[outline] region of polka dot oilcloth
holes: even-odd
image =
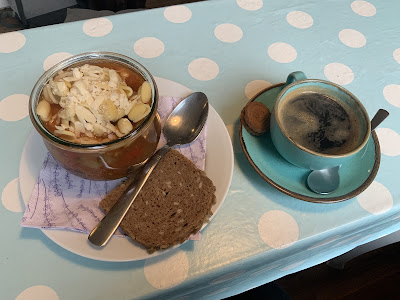
[[[294,27],[301,29],[303,29],[310,28],[313,24],[313,19],[308,13],[301,11],[293,11],[289,13],[288,13],[286,17],[288,23]]]
[[[344,64],[336,62],[334,63],[330,63],[326,65],[324,69],[324,73],[327,79],[337,84],[342,85],[347,85],[351,83],[354,79],[354,75],[353,71],[349,67]]]
[[[72,56],[72,54],[65,52],[58,52],[60,53],[55,53],[48,56],[43,63],[43,69],[46,71],[58,63]]]
[[[0,148],[0,223],[4,247],[0,248],[1,265],[0,280],[1,299],[111,299],[117,295],[120,299],[143,298],[165,299],[225,298],[233,291],[240,292],[252,288],[251,284],[274,280],[285,275],[319,264],[363,243],[400,229],[400,187],[396,173],[400,166],[400,45],[398,37],[400,2],[369,0],[306,1],[222,0],[199,2],[120,14],[8,33],[0,35],[0,135],[3,142]],[[122,262],[103,262],[70,253],[68,247],[51,241],[59,233],[19,227],[25,208],[23,187],[27,173],[32,177],[41,152],[46,151],[38,136],[37,144],[25,153],[33,163],[20,171],[21,152],[32,128],[29,116],[29,97],[33,86],[42,74],[57,63],[74,55],[90,51],[111,51],[131,57],[146,67],[156,79],[163,78],[158,87],[161,96],[186,96],[172,94],[180,92],[200,91],[206,94],[212,107],[222,119],[219,124],[230,138],[226,146],[218,139],[211,141],[222,156],[231,145],[234,152],[232,181],[223,205],[202,233],[199,241],[189,241],[172,251],[134,261]],[[239,135],[239,118],[242,108],[256,95],[266,88],[285,81],[288,74],[294,71],[302,71],[310,78],[328,80],[344,87],[361,100],[371,117],[382,107],[391,114],[376,130],[381,151],[380,168],[370,186],[357,196],[344,202],[326,205],[301,201],[280,192],[262,179],[251,166],[242,147]],[[112,249],[108,245],[101,249],[90,249],[96,253],[102,251],[119,252],[120,248]],[[53,207],[49,204],[43,206],[43,216],[51,216]],[[257,146],[263,147],[267,136],[260,136]],[[82,282],[96,282],[96,289],[90,289]],[[304,177],[295,183],[304,187],[305,170]],[[286,174],[278,170],[276,176],[287,178]],[[341,184],[347,187],[353,183],[342,180]],[[87,246],[87,236],[81,236]],[[167,89],[169,95],[161,95]]]
[[[23,47],[25,45],[26,41],[25,35],[19,32],[9,32],[11,33],[7,33],[0,35],[0,53],[11,53],[17,51]]]
[[[218,75],[219,71],[219,67],[216,62],[210,59],[206,58],[199,58],[194,60],[189,64],[188,69],[189,72],[192,77],[198,80],[203,81],[208,81],[213,79]]]
[[[7,210],[14,212],[22,212],[23,210],[22,206],[22,202],[19,195],[19,183],[18,178],[15,178],[6,185],[1,195],[1,199],[2,203]]]
[[[145,37],[136,41],[134,45],[134,49],[135,53],[141,57],[146,58],[154,58],[159,56],[164,52],[165,46],[163,42],[159,39],[154,37]]]
[[[164,17],[169,21],[173,23],[184,23],[190,20],[192,14],[191,10],[187,7],[182,5],[179,5],[175,6],[167,7],[164,11]]]
[[[102,37],[108,34],[112,31],[113,27],[112,23],[109,19],[105,18],[95,18],[87,21],[83,23],[82,29],[84,33],[91,37]]]
[[[289,44],[282,42],[277,42],[275,43],[274,43],[268,47],[268,55],[275,61],[279,63],[288,63],[292,62],[296,59],[297,55],[297,51]]]
[[[376,129],[376,132],[379,138],[381,150],[383,154],[390,156],[399,156],[400,154],[400,135],[395,131],[389,128],[385,128],[381,127]]]
[[[17,121],[27,117],[29,113],[28,109],[29,99],[29,95],[19,94],[15,94],[4,98],[0,102],[0,119],[7,121]]]
[[[214,33],[217,38],[218,39],[223,42],[230,43],[234,43],[240,40],[243,36],[243,32],[240,27],[237,26],[233,24],[222,24],[220,25],[219,25],[215,28]]]
[[[54,290],[47,286],[39,285],[35,286],[33,286],[26,289],[19,294],[15,299],[16,300],[38,300],[43,299],[54,300],[58,300],[59,298],[57,294]]]
[[[367,17],[371,17],[375,15],[376,14],[376,10],[375,6],[371,3],[366,1],[355,1],[351,3],[351,9],[357,14],[361,16]]]

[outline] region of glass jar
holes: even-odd
[[[29,106],[29,115],[35,128],[41,136],[47,149],[59,164],[73,174],[91,180],[109,180],[125,177],[138,168],[154,153],[160,138],[161,127],[157,109],[159,96],[155,80],[146,68],[136,61],[126,56],[108,52],[91,52],[77,55],[69,58],[57,64],[45,72],[39,79],[31,92]],[[127,68],[135,73],[144,81],[149,81],[151,88],[151,111],[134,130],[122,137],[104,143],[92,144],[79,144],[60,138],[49,131],[45,126],[35,111],[43,89],[50,79],[60,71],[70,67],[75,67],[85,64],[91,64],[105,67],[120,66]],[[138,88],[130,86],[135,90]]]

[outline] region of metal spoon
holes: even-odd
[[[339,170],[340,166],[337,166],[329,169],[317,170],[311,171],[307,179],[307,184],[310,190],[316,193],[324,195],[329,194],[335,191],[339,187],[340,181]],[[379,109],[371,121],[371,133],[389,114],[385,109]]]
[[[203,127],[207,119],[209,106],[208,105],[208,100],[205,94],[200,92],[196,92],[187,97],[179,103],[167,119],[163,129],[164,135],[168,143],[158,150],[145,164],[140,170],[133,181],[118,201],[114,205],[108,213],[89,234],[88,239],[92,244],[99,246],[104,246],[118,227],[145,183],[156,166],[161,159],[172,146],[186,144],[191,142],[197,138]]]

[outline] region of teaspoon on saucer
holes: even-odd
[[[335,191],[339,187],[340,181],[339,171],[340,165],[332,168],[328,169],[317,170],[311,171],[307,179],[307,185],[310,190],[318,194],[326,195],[331,193]],[[371,133],[389,114],[385,109],[379,109],[371,121]]]

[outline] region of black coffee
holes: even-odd
[[[360,138],[360,132],[356,118],[349,108],[342,103],[327,95],[314,92],[305,91],[292,96],[288,95],[289,99],[280,104],[279,115],[283,129],[290,138],[307,149],[324,154],[337,155],[348,153],[358,147]]]

